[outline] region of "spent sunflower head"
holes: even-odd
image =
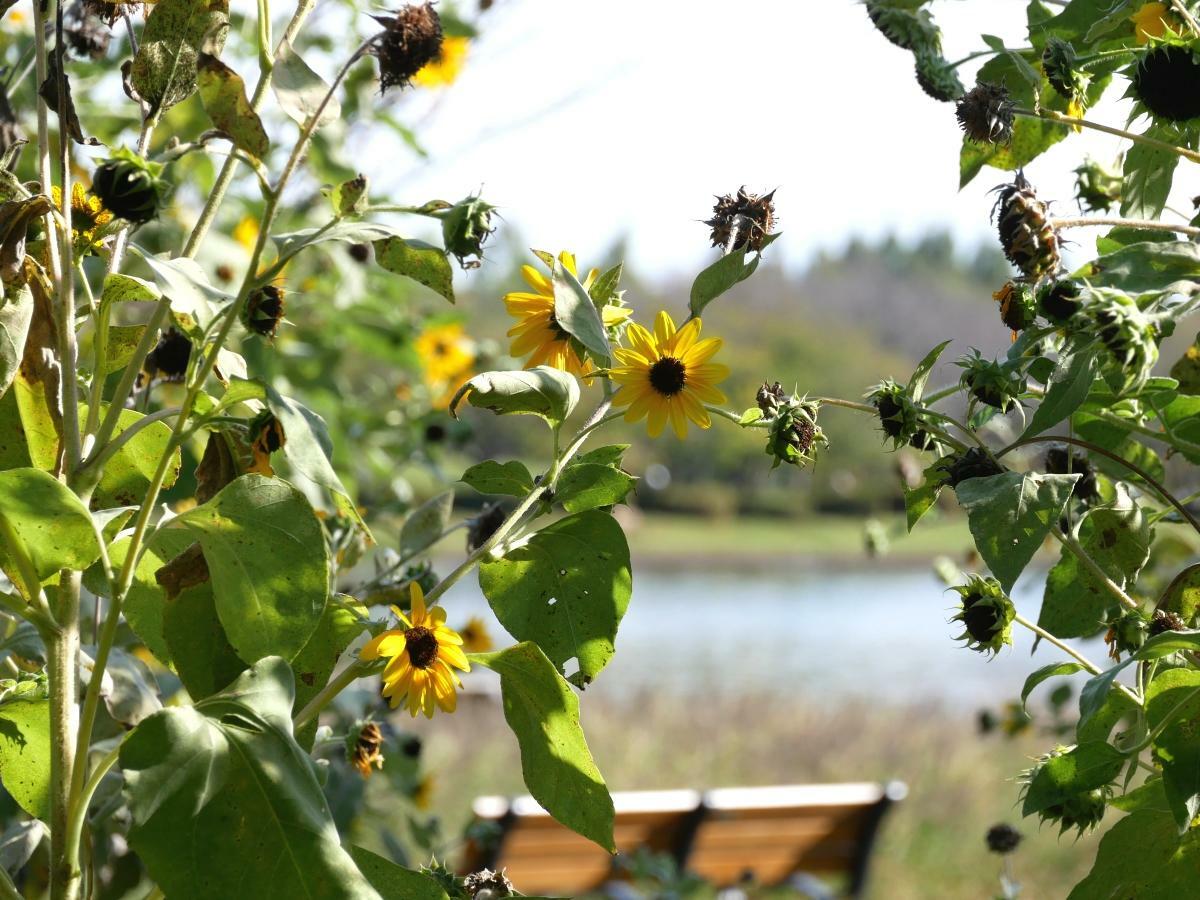
[[[714,386],[729,376],[729,367],[710,361],[723,345],[718,338],[699,340],[702,324],[700,318],[693,318],[678,330],[667,312],[658,313],[653,333],[633,322],[625,332],[631,348],[614,350],[619,365],[610,369],[610,377],[621,386],[612,401],[615,407],[626,407],[625,420],[632,423],[646,417],[650,436],[657,437],[669,421],[675,434],[681,439],[686,437],[689,420],[701,428],[710,428],[711,421],[704,403],[721,404],[726,402],[725,395]]]
[[[387,659],[382,675],[383,695],[394,709],[403,703],[413,717],[422,712],[431,719],[435,706],[449,713],[455,710],[457,703],[456,689],[462,685],[453,668],[469,671],[470,665],[462,649],[463,638],[445,625],[445,611],[442,607],[426,608],[423,591],[414,581],[410,586],[410,614],[406,615],[396,607],[391,607],[402,627],[385,631],[368,642],[359,653],[363,660]]]
[[[510,354],[514,357],[528,357],[523,365],[527,369],[545,365],[582,377],[592,371],[592,365],[586,360],[584,348],[558,323],[555,313],[555,299],[553,281],[531,266],[523,265],[522,275],[533,291],[507,293],[503,298],[508,313],[519,321],[506,332],[512,339]],[[619,326],[629,318],[631,311],[618,305],[606,304],[600,312],[606,329]],[[574,277],[579,278],[575,255],[563,250],[557,259]],[[581,282],[588,291],[600,273],[593,268]],[[553,260],[546,254],[542,261]]]
[[[1049,215],[1049,204],[1039,199],[1031,184],[1019,170],[1013,182],[996,188],[998,198],[993,211],[1002,248],[1007,258],[1018,267],[1026,278],[1035,282],[1045,276],[1054,274],[1061,266],[1060,239]]]
[[[1130,92],[1151,116],[1177,124],[1190,122],[1200,117],[1200,42],[1184,43],[1159,43],[1147,51],[1132,69]]]
[[[384,93],[393,86],[407,87],[424,67],[439,58],[444,40],[441,21],[431,2],[409,4],[388,16],[371,16],[386,29],[375,38],[371,51],[379,59],[381,88]]]
[[[382,752],[383,742],[383,734],[378,724],[369,720],[359,722],[348,732],[346,740],[346,750],[348,762],[365,778],[369,778],[375,769],[381,769],[385,760]]]
[[[981,82],[959,99],[956,105],[956,114],[960,127],[968,138],[977,143],[1003,145],[1008,144],[1012,137],[1015,118],[1015,104],[1010,100],[1007,88],[1003,85]]]

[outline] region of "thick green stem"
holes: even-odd
[[[1044,109],[1038,111],[1019,108],[1012,111],[1017,115],[1032,118],[1037,118],[1065,125],[1095,130],[1178,155],[1194,162],[1200,162],[1200,153],[1162,141],[1117,128],[1062,114],[1052,110]]]
[[[1099,675],[1104,671],[1069,645],[1044,629],[1017,613],[1014,621],[1026,628],[1041,638],[1059,649],[1071,657],[1093,675]],[[1140,697],[1123,684],[1118,683],[1117,688],[1121,690],[1138,705],[1143,705]]]
[[[1055,229],[1102,226],[1121,227],[1177,233],[1195,237],[1200,236],[1200,228],[1191,226],[1153,220],[1131,219],[1116,217],[1085,216],[1068,218],[1054,218],[1050,220],[1051,227]]]
[[[75,797],[69,821],[66,840],[69,857],[73,859],[78,857],[84,827],[87,817],[87,811],[96,790],[106,774],[113,768],[119,757],[120,745],[119,743],[99,761],[82,787],[81,792]],[[87,759],[81,759],[77,769],[87,770]]]
[[[57,616],[61,626],[47,641],[47,671],[50,695],[51,752],[50,765],[50,900],[76,900],[79,895],[82,875],[77,856],[70,854],[69,826],[72,804],[72,784],[77,762],[76,745],[78,707],[76,703],[79,650],[79,592],[82,572],[64,572],[60,580]]]
[[[1073,537],[1063,534],[1056,528],[1050,531],[1062,545],[1077,558],[1092,575],[1096,579],[1100,582],[1111,595],[1127,608],[1131,610],[1140,610],[1139,604],[1122,589],[1099,565]]]

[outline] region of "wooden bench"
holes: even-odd
[[[894,782],[803,785],[716,789],[701,793],[691,790],[620,792],[612,794],[616,814],[614,832],[617,858],[554,821],[531,797],[480,797],[473,806],[476,822],[460,870],[465,873],[485,868],[505,868],[514,885],[526,895],[574,896],[601,888],[605,883],[627,877],[619,864],[622,856],[643,848],[670,856],[678,867],[721,887],[749,880],[762,885],[782,884],[799,875],[840,876],[846,897],[857,897],[863,893],[871,850],[885,812],[908,793],[905,784]]]

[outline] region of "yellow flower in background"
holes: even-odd
[[[701,319],[691,319],[679,331],[666,311],[659,313],[653,334],[634,322],[625,333],[632,348],[615,350],[615,356],[624,365],[610,369],[610,377],[622,386],[612,401],[615,407],[628,407],[624,419],[631,423],[647,417],[650,437],[657,437],[669,421],[676,435],[681,439],[686,436],[689,420],[701,428],[710,428],[711,421],[703,403],[720,404],[726,402],[725,395],[714,386],[729,376],[728,366],[708,362],[722,346],[722,340],[713,338],[700,341]]]
[[[462,324],[454,323],[435,326],[423,330],[415,339],[415,348],[420,358],[428,383],[439,385],[454,381],[469,373],[475,362],[473,343],[465,333]]]
[[[259,233],[259,220],[252,216],[247,215],[234,227],[232,234],[233,239],[249,253],[252,253],[256,245]]]
[[[463,640],[463,647],[466,652],[471,653],[487,652],[493,649],[494,643],[483,619],[477,616],[472,616],[459,632]]]
[[[369,641],[359,654],[363,660],[389,659],[382,675],[383,687],[382,693],[394,709],[403,703],[414,718],[420,710],[428,718],[432,718],[435,705],[448,713],[455,711],[457,700],[456,688],[462,687],[461,682],[451,666],[469,672],[469,663],[462,649],[463,638],[445,625],[446,610],[438,606],[427,610],[422,589],[415,581],[410,586],[411,618],[393,605],[392,610],[404,627],[386,631]]]
[[[422,67],[413,77],[414,83],[429,88],[445,87],[454,83],[458,78],[465,63],[470,48],[470,39],[463,36],[448,36],[443,39],[440,54],[438,58]]]
[[[1147,44],[1151,38],[1162,37],[1168,26],[1174,24],[1174,18],[1169,9],[1169,4],[1161,2],[1146,2],[1129,18],[1135,27],[1135,35],[1138,44]]]
[[[523,265],[521,274],[534,292],[513,292],[505,295],[504,302],[508,313],[520,321],[506,333],[513,338],[509,353],[514,357],[530,355],[523,367],[529,369],[539,365],[547,365],[581,377],[591,370],[592,366],[581,359],[571,342],[570,334],[558,324],[554,312],[554,292],[551,280],[531,266]],[[629,318],[632,310],[607,304],[601,312],[605,327],[617,326]],[[578,279],[578,272],[574,254],[562,250],[558,258],[565,269]],[[585,289],[589,289],[599,273],[593,268],[582,282]]]
[[[436,781],[433,775],[427,773],[419,781],[414,788],[412,796],[413,803],[419,810],[426,810],[430,807],[433,795],[436,785]]]
[[[79,181],[72,183],[71,201],[72,233],[76,242],[85,250],[93,250],[96,246],[96,230],[113,221],[113,214],[105,208],[100,198],[88,193]],[[55,206],[62,210],[64,205],[61,186],[52,186],[52,199]]]

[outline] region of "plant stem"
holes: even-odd
[[[77,858],[70,853],[69,826],[72,804],[74,774],[77,768],[76,744],[78,708],[76,703],[79,647],[79,588],[82,572],[64,571],[60,579],[60,602],[55,614],[61,625],[47,645],[47,672],[49,684],[51,737],[50,766],[51,777],[50,794],[50,900],[74,900],[78,897],[82,874]]]
[[[1192,31],[1194,35],[1200,36],[1200,25],[1195,18],[1188,10],[1185,4],[1180,0],[1171,0],[1171,6],[1175,11],[1187,24]]]
[[[337,677],[333,679],[293,718],[293,729],[297,730],[301,728],[314,718],[343,690],[359,678],[366,676],[370,671],[372,664],[359,659],[349,664]]]
[[[1024,617],[1018,613],[1013,620],[1070,656],[1093,675],[1101,675],[1103,670],[1069,645],[1052,634]],[[1118,682],[1116,686],[1138,705],[1143,705],[1140,697],[1123,684]]]
[[[829,397],[817,397],[812,400],[821,405],[825,405],[850,409],[868,414],[874,416],[878,414],[877,409],[873,406],[864,403]]]
[[[87,818],[87,812],[90,802],[103,778],[117,762],[121,745],[119,743],[99,761],[76,798],[71,812],[66,840],[70,858],[77,858],[81,841],[83,828]],[[87,769],[87,760],[80,760],[79,769]]]
[[[1055,527],[1051,532],[1062,545],[1070,551],[1109,592],[1116,599],[1130,610],[1140,610],[1139,604],[1132,598],[1101,568],[1072,536],[1063,534]]]
[[[50,194],[53,181],[52,174],[49,129],[49,108],[39,95],[36,103],[37,111],[37,170],[42,192]],[[34,14],[35,76],[37,89],[45,83],[49,72],[47,47],[45,37],[47,16],[50,12],[49,5],[42,0],[33,2]],[[61,276],[61,262],[59,256],[59,245],[52,237],[55,233],[56,222],[53,214],[47,214],[44,225],[46,234],[51,276],[57,282]],[[69,196],[64,194],[64,205],[69,205]]]
[[[1082,217],[1054,218],[1050,220],[1051,227],[1057,229],[1080,227],[1107,226],[1121,227],[1179,233],[1193,237],[1200,237],[1200,228],[1153,220],[1135,219],[1129,219],[1118,217],[1110,217],[1084,216]]]
[[[1200,153],[1159,140],[1125,130],[1065,115],[1052,110],[1043,109],[1039,111],[1018,108],[1013,110],[1014,114],[1032,118],[1038,118],[1065,125],[1087,128],[1119,137],[1138,143],[1176,154],[1194,162],[1200,162]]]

